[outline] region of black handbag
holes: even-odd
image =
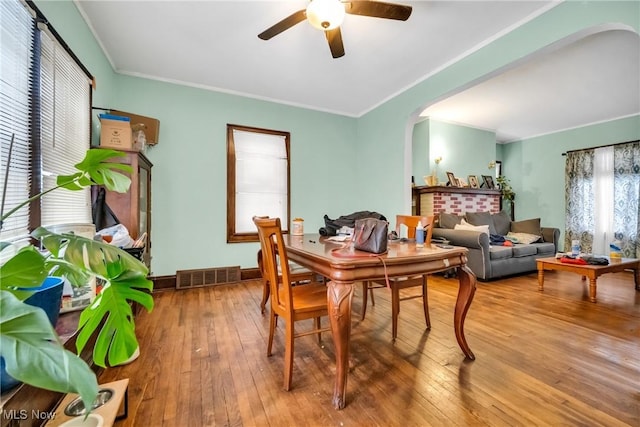
[[[376,254],[386,253],[387,249],[388,227],[388,223],[389,222],[373,218],[367,218],[363,219],[355,220],[354,234],[353,243],[356,250],[364,251]]]

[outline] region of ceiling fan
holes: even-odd
[[[357,15],[405,21],[410,17],[412,10],[411,6],[369,0],[363,1],[317,0],[311,0],[306,9],[299,10],[257,35],[261,40],[268,40],[301,22],[307,19],[311,25],[318,29],[323,30],[327,39],[333,58],[339,58],[345,54],[340,27],[346,13]]]

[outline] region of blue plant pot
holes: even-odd
[[[30,290],[36,292],[24,301],[27,304],[37,307],[42,308],[45,312],[51,323],[55,327],[58,319],[62,297],[64,280],[58,277],[47,277],[41,286],[36,288],[23,288],[23,290]],[[0,357],[0,388],[1,394],[15,387],[21,383],[8,375],[5,369],[5,363],[4,358]]]
[[[29,290],[36,291],[30,297],[25,300],[25,303],[43,309],[49,318],[51,325],[55,327],[58,319],[61,305],[63,290],[64,279],[57,277],[47,277],[41,286],[36,288],[26,288],[23,290]]]

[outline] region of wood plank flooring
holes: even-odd
[[[283,324],[281,320],[275,339],[273,357],[267,357],[268,315],[260,315],[261,283],[257,281],[182,291],[165,291],[154,294],[156,308],[151,314],[143,313],[137,317],[137,331],[141,346],[141,357],[129,365],[109,369],[100,377],[100,383],[130,377],[128,419],[117,422],[117,426],[540,426],[640,426],[640,292],[634,290],[633,277],[629,272],[605,275],[598,279],[598,304],[588,302],[588,284],[577,275],[563,272],[546,272],[544,293],[537,290],[537,273],[491,282],[480,282],[466,321],[466,338],[477,360],[467,362],[456,342],[453,329],[453,309],[457,292],[457,279],[435,276],[429,279],[429,296],[432,330],[425,331],[420,300],[402,301],[397,342],[391,343],[390,299],[385,289],[375,291],[376,307],[368,307],[366,320],[359,321],[361,297],[358,285],[354,299],[350,369],[347,387],[347,408],[336,412],[331,405],[335,367],[333,343],[327,333],[320,347],[311,335],[296,340],[292,391],[283,392]]]

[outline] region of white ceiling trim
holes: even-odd
[[[140,73],[124,72],[119,71],[118,74],[129,76],[143,78],[150,80],[163,82],[214,92],[233,95],[263,101],[300,108],[355,118],[360,117],[349,113],[330,110],[315,106],[302,104],[284,100],[280,100],[272,98],[243,92],[235,91],[230,89],[220,88],[177,80],[161,78],[156,76],[151,76]]]
[[[111,1],[71,0],[103,53],[115,75],[129,76],[264,102],[355,118],[359,118],[382,106],[410,98],[408,122],[416,123],[427,107],[436,120],[447,120],[478,129],[490,129],[500,142],[511,142],[595,123],[605,122],[640,110],[640,70],[640,38],[614,35],[580,41],[566,51],[560,50],[569,38],[553,42],[533,53],[507,64],[486,64],[486,68],[466,71],[478,77],[457,87],[446,87],[425,92],[420,89],[437,75],[442,75],[510,33],[555,13],[556,6],[568,3],[558,0],[534,0],[422,1],[395,0],[413,5],[414,16],[401,27],[391,22],[353,17],[343,30],[355,49],[338,61],[327,58],[325,41],[309,25],[302,25],[273,43],[263,44],[253,35],[295,8],[302,9],[308,0],[270,1]],[[626,29],[614,24],[598,30]],[[577,39],[589,35],[585,32],[571,35]],[[240,22],[232,16],[244,16]]]
[[[85,12],[79,5],[77,0],[73,0],[73,3],[79,13],[83,18],[85,23],[94,37],[108,61],[111,67],[114,72],[118,72],[116,68],[115,63],[98,34],[94,28],[89,17]]]
[[[552,55],[563,49],[570,49],[575,45],[590,37],[620,31],[632,34],[636,37],[640,47],[640,35],[633,27],[618,23],[608,23],[593,26],[569,35],[546,46],[530,54],[466,84],[455,90],[443,95],[429,105],[420,113],[420,117],[429,117],[439,121],[454,123],[464,126],[495,132],[498,138],[498,143],[509,143],[592,125],[599,124],[630,117],[640,114],[640,93],[637,94],[638,110],[628,114],[623,114],[564,127],[557,127],[548,131],[536,133],[528,133],[516,132],[516,136],[507,135],[500,129],[482,125],[487,122],[496,122],[495,116],[484,116],[480,113],[470,113],[472,105],[482,105],[484,99],[470,94],[477,88],[493,85],[493,90],[496,97],[502,100],[508,100],[504,104],[513,106],[517,110],[520,102],[524,100],[509,92],[508,85],[501,89],[502,84],[493,84],[503,75],[509,73],[512,84],[514,80],[513,71],[520,72],[531,65],[535,65],[539,61],[544,61],[547,55]],[[467,111],[461,120],[447,117],[447,104],[450,112],[452,105],[461,111]],[[524,86],[529,82],[535,80],[528,73],[523,72],[517,76],[519,85]],[[628,79],[621,82],[610,82],[614,84],[629,84]],[[574,108],[584,108],[584,105],[575,105]],[[633,78],[640,79],[636,71]],[[584,70],[589,70],[594,67],[587,66]]]
[[[557,0],[540,9],[532,13],[526,17],[492,36],[482,41],[476,45],[447,62],[436,68],[432,71],[414,82],[403,87],[393,94],[384,99],[370,108],[360,113],[359,116],[362,116],[375,109],[404,92],[415,86],[436,75],[452,65],[471,55],[511,32],[561,4],[563,0]],[[457,89],[443,96],[437,99],[439,100],[445,98],[458,91]],[[419,107],[420,110],[431,104],[426,104],[426,106]]]
[[[193,83],[180,80],[163,78],[142,73],[129,72],[118,69],[100,37],[92,24],[91,20],[77,0],[73,0],[74,5],[84,20],[108,61],[114,71],[122,75],[141,78],[199,89],[204,90],[223,93],[269,102],[349,117],[356,118],[361,117],[415,86],[436,75],[452,65],[471,55],[518,28],[561,4],[565,0],[555,0],[488,38],[421,77],[413,82],[402,87],[379,102],[360,112],[355,114],[333,109],[326,109],[311,105],[293,102],[271,97],[261,96],[245,92],[218,87]]]
[[[596,125],[624,119],[638,116],[638,113],[633,113],[626,115],[592,122],[569,127],[563,129],[559,129],[547,132],[529,136],[522,138],[504,141],[495,141],[499,144],[505,144],[517,142],[521,141],[524,139],[529,140],[549,135],[581,128],[588,126]]]

